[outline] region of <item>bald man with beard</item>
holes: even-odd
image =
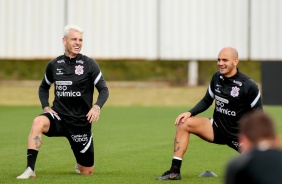
[[[188,147],[190,134],[193,134],[198,136],[205,141],[212,143],[229,146],[231,148],[239,152],[240,144],[238,140],[239,124],[239,120],[247,113],[255,109],[263,110],[262,105],[261,95],[257,85],[251,78],[240,72],[237,66],[239,62],[237,49],[230,47],[225,47],[219,52],[217,60],[218,71],[214,72],[206,93],[203,98],[190,110],[179,115],[176,119],[174,123],[176,126],[176,132],[174,142],[174,149],[172,163],[170,169],[165,172],[155,180],[180,180],[181,176],[180,171],[184,155]],[[211,118],[195,116],[207,110],[212,104],[215,99],[215,104],[213,117]]]

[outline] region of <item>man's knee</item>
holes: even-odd
[[[80,165],[78,166],[80,171],[81,175],[92,175],[94,172],[94,166],[90,167],[85,167]]]
[[[183,131],[191,133],[196,135],[207,141],[212,142],[214,138],[213,130],[212,125],[209,119],[208,118],[198,117],[190,117],[184,122],[179,124],[177,131],[179,132]]]
[[[39,116],[35,118],[34,118],[32,126],[32,130],[37,131],[45,132],[49,129],[50,123],[48,118],[44,116]]]
[[[185,122],[179,123],[178,126],[177,130],[180,131],[186,131],[188,132],[197,134],[200,133],[200,134],[205,132],[206,130],[208,131],[212,131],[212,126],[209,119],[208,118],[198,117],[189,117],[191,118],[187,118]]]
[[[179,123],[177,129],[181,131],[191,131],[191,130],[193,127],[193,118],[187,118],[186,121]]]
[[[82,169],[81,171],[81,175],[92,175],[93,174],[93,170],[89,169]]]

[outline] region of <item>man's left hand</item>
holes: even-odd
[[[98,105],[94,105],[89,111],[87,115],[86,116],[88,121],[91,123],[94,121],[95,122],[97,122],[99,118],[100,112],[100,107]]]

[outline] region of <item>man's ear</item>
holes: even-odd
[[[235,67],[236,66],[237,66],[239,62],[238,58],[236,59],[235,59],[233,63]]]
[[[62,39],[63,44],[66,45],[66,38],[64,36]]]
[[[274,141],[274,143],[275,147],[279,148],[280,146],[281,141],[282,137],[280,136],[278,137],[277,135]]]

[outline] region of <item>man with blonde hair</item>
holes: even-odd
[[[27,167],[23,174],[17,177],[19,179],[35,178],[35,164],[38,152],[42,142],[42,134],[51,137],[62,136],[67,138],[70,144],[76,160],[75,169],[76,172],[84,175],[91,175],[94,171],[94,148],[91,128],[93,123],[99,120],[100,110],[106,101],[109,95],[108,89],[98,64],[96,61],[84,55],[80,54],[83,42],[82,36],[83,32],[81,28],[75,25],[69,25],[64,27],[64,36],[62,40],[65,48],[65,53],[50,61],[46,68],[45,74],[39,89],[39,96],[43,111],[43,113],[34,119],[28,139],[27,160]],[[49,89],[54,82],[54,91],[55,97],[52,108],[49,105]],[[93,103],[94,88],[96,88],[99,94],[96,102]]]

